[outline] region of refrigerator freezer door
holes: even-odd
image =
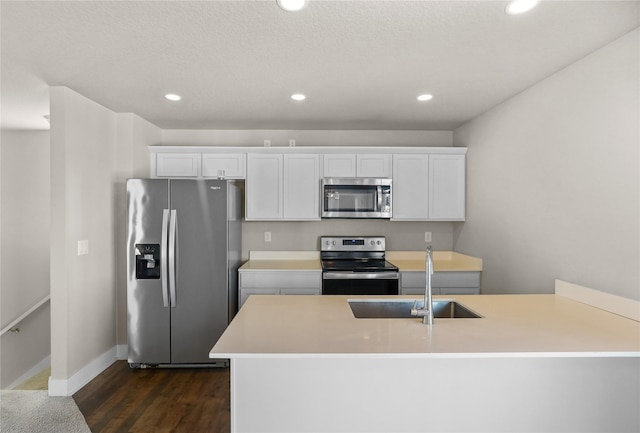
[[[128,363],[163,364],[170,362],[170,309],[164,305],[167,294],[163,284],[166,279],[166,251],[160,250],[160,279],[140,279],[136,277],[136,253],[135,249],[137,244],[149,244],[166,245],[166,233],[163,237],[163,215],[169,206],[168,181],[160,179],[129,179],[127,183],[127,289]]]
[[[227,197],[227,182],[218,180],[191,180],[171,179],[171,209],[176,211],[175,250],[176,278],[175,308],[171,308],[171,360],[173,364],[210,363],[209,352],[227,326],[229,318],[228,309],[229,303],[227,266],[228,236]]]

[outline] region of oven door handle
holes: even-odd
[[[323,279],[378,279],[396,280],[399,279],[399,272],[372,272],[374,273],[366,272],[323,272]]]

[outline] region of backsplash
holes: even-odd
[[[242,221],[242,259],[247,261],[250,250],[267,251],[319,251],[319,237],[330,235],[352,236],[369,235],[386,237],[386,246],[388,251],[394,250],[417,251],[425,249],[427,245],[425,241],[425,232],[431,232],[432,239],[431,243],[436,250],[453,250],[453,222],[393,222],[386,220],[332,219],[328,220],[301,222],[275,222],[271,221],[259,222],[254,221],[250,222]],[[265,232],[270,232],[271,242],[265,242]]]

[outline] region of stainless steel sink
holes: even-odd
[[[355,317],[360,319],[375,318],[418,318],[411,315],[411,309],[414,304],[415,300],[373,299],[365,299],[361,300],[349,300],[348,302]],[[433,302],[434,318],[480,318],[483,317],[474,312],[467,307],[455,301],[447,300],[438,300]],[[419,300],[416,306],[420,308],[424,305],[424,301]]]

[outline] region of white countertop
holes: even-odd
[[[436,319],[433,327],[423,325],[421,319],[355,319],[346,300],[357,298],[373,298],[369,296],[263,296],[253,295],[248,300],[210,353],[211,358],[301,357],[330,357],[353,356],[380,357],[571,357],[640,356],[640,323],[558,295],[494,295],[434,296],[434,299],[454,299],[485,317],[477,319]],[[413,296],[394,296],[389,298],[418,299]]]
[[[251,251],[249,260],[240,267],[241,271],[287,270],[305,270],[316,271],[321,270],[320,256],[318,251]],[[433,255],[435,271],[441,272],[456,271],[482,271],[482,259],[450,251],[434,251]],[[399,267],[400,271],[425,271],[425,251],[386,251],[386,260]]]

